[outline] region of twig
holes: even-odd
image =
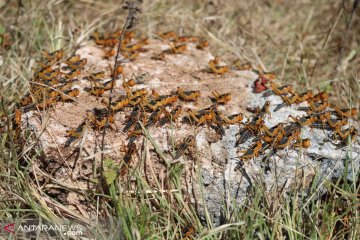
[[[104,149],[106,132],[106,129],[109,124],[109,118],[112,100],[112,96],[115,80],[117,76],[116,75],[116,67],[117,69],[119,55],[121,54],[121,46],[125,32],[130,29],[134,27],[137,22],[137,14],[141,12],[141,10],[138,5],[143,1],[141,0],[133,0],[131,1],[125,1],[125,6],[124,4],[123,8],[129,10],[129,12],[126,20],[120,35],[117,50],[116,56],[115,57],[112,75],[110,92],[108,100],[107,112],[106,119],[106,123],[102,133],[101,148],[102,151],[101,156],[101,161],[100,165],[101,165],[100,171],[101,181],[103,181],[104,180],[103,171]]]
[[[355,11],[359,5],[360,1],[360,0],[354,0],[351,13],[346,25],[346,29],[344,37],[345,41],[347,40],[349,31],[351,27],[352,23],[353,16],[355,12]],[[342,60],[344,52],[344,44],[342,44],[340,50],[340,52],[337,65],[337,69],[339,69],[339,66],[342,64]],[[343,7],[345,10],[344,2],[343,0]]]

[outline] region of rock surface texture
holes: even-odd
[[[298,110],[299,106],[307,107],[306,103],[288,105],[275,112],[276,106],[284,101],[278,94],[262,97],[262,93],[253,93],[253,83],[259,75],[249,70],[232,70],[223,74],[216,74],[209,72],[208,62],[214,58],[207,49],[199,50],[194,43],[188,43],[185,51],[179,54],[167,54],[162,61],[152,58],[170,47],[162,40],[150,40],[134,61],[122,63],[124,77],[116,81],[113,95],[115,100],[127,94],[121,84],[124,79],[142,79],[131,90],[145,89],[150,93],[154,90],[161,95],[171,94],[179,87],[188,90],[201,92],[201,97],[195,102],[188,102],[178,99],[174,106],[181,105],[182,109],[181,117],[173,123],[167,123],[161,126],[156,124],[147,128],[149,137],[140,136],[135,139],[136,151],[130,163],[130,170],[141,162],[142,153],[146,152],[144,164],[148,166],[138,170],[148,177],[148,182],[155,188],[154,177],[161,182],[166,176],[166,166],[163,161],[174,163],[179,162],[185,166],[182,180],[184,189],[191,197],[191,201],[197,206],[200,216],[204,216],[205,206],[215,224],[219,224],[225,216],[224,206],[230,206],[233,199],[241,203],[246,198],[249,188],[255,183],[261,182],[268,191],[286,191],[301,181],[309,184],[315,174],[319,173],[321,177],[320,181],[344,174],[345,161],[349,167],[348,171],[348,179],[355,173],[350,169],[359,169],[360,155],[359,139],[355,139],[351,146],[341,146],[331,138],[333,131],[306,127],[301,128],[301,139],[309,138],[312,144],[307,148],[298,148],[280,149],[273,154],[271,146],[248,160],[242,160],[243,151],[253,146],[255,137],[249,137],[244,143],[238,144],[239,134],[247,120],[251,119],[253,114],[246,112],[247,107],[261,107],[269,100],[271,116],[266,114],[264,118],[265,125],[270,128],[280,123],[287,125],[294,121],[288,118],[290,114],[295,117],[305,115],[305,111]],[[94,167],[99,167],[101,138],[101,131],[93,127],[88,127],[82,137],[65,147],[68,137],[65,131],[78,127],[94,108],[105,108],[109,92],[105,92],[102,96],[94,96],[84,89],[91,88],[91,82],[85,77],[92,72],[104,71],[110,72],[109,65],[113,65],[113,58],[109,59],[104,58],[104,51],[90,41],[78,49],[76,53],[87,59],[87,63],[74,86],[81,90],[75,102],[58,103],[52,108],[46,111],[28,111],[23,118],[39,137],[46,156],[43,164],[38,167],[52,176],[55,181],[72,189],[84,190],[94,186],[85,180],[92,177]],[[217,110],[226,116],[242,112],[246,116],[242,123],[224,125],[224,134],[206,125],[186,121],[187,109],[196,111],[212,106],[211,93],[216,90],[221,94],[230,93],[232,98],[228,103],[217,106]],[[116,114],[112,128],[107,129],[105,141],[105,155],[121,165],[125,154],[122,150],[129,140],[129,133],[123,131],[132,109],[125,108]],[[79,210],[81,197],[73,192],[61,200],[86,218],[94,218],[95,209]],[[184,140],[191,136],[195,138],[194,144],[185,149],[184,154],[175,159],[177,148]],[[50,183],[43,188],[54,194],[58,191]],[[170,112],[172,107],[164,108]]]

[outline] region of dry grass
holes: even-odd
[[[352,28],[347,32],[347,23],[352,5],[352,1],[329,1],[324,0],[312,1],[305,0],[297,1],[215,1],[185,0],[180,2],[173,0],[144,0],[143,11],[137,30],[146,35],[153,36],[158,32],[174,30],[182,34],[191,34],[205,37],[209,40],[213,52],[230,62],[237,58],[259,65],[267,70],[276,72],[280,81],[294,84],[298,88],[327,89],[331,94],[331,100],[343,105],[359,107],[360,81],[360,47],[359,8],[352,20]],[[286,199],[278,197],[276,202],[271,202],[259,185],[251,191],[252,198],[241,207],[235,204],[226,225],[215,228],[200,221],[192,208],[181,193],[178,178],[182,170],[181,166],[173,166],[169,171],[171,185],[178,190],[171,193],[154,192],[135,171],[137,191],[129,196],[120,190],[128,188],[127,182],[114,181],[110,186],[110,195],[104,195],[97,191],[83,193],[84,198],[99,212],[99,218],[107,219],[109,232],[105,232],[99,225],[91,230],[94,236],[105,239],[113,238],[156,239],[179,239],[184,235],[183,229],[191,223],[196,229],[195,238],[218,239],[282,238],[299,239],[327,239],[354,238],[358,235],[359,217],[359,181],[357,176],[352,183],[342,179],[324,184],[328,191],[324,196],[317,192],[318,183],[315,178],[310,189],[294,189]],[[2,29],[11,36],[10,45],[0,47],[0,126],[7,125],[16,100],[26,92],[34,59],[38,58],[44,49],[53,50],[63,48],[73,51],[96,29],[116,30],[123,25],[126,14],[115,1],[4,1],[0,2],[0,35]],[[42,192],[41,186],[37,186],[30,169],[32,161],[39,161],[43,157],[41,151],[36,145],[35,136],[29,131],[27,141],[15,142],[14,131],[1,132],[0,159],[0,219],[32,217],[39,217],[54,222],[61,222],[66,215],[76,219],[76,214]],[[74,191],[63,186],[68,191]]]

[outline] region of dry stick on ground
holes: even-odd
[[[112,101],[112,96],[114,85],[115,80],[117,76],[116,75],[116,70],[118,62],[118,58],[121,52],[121,46],[124,35],[127,30],[129,30],[134,27],[134,26],[137,22],[137,14],[141,12],[141,10],[138,5],[143,1],[141,0],[134,0],[130,1],[126,1],[124,6],[123,7],[124,9],[128,9],[129,11],[127,18],[124,25],[120,36],[119,39],[116,56],[115,57],[112,76],[111,83],[110,93],[109,95],[107,111],[105,128],[103,128],[101,146],[101,161],[100,165],[101,165],[100,171],[101,181],[104,182],[103,170],[104,150],[104,142],[106,133],[106,129],[109,124],[109,119],[110,109]],[[107,187],[103,189],[104,190],[108,189],[107,188]],[[103,183],[103,187],[105,186]]]
[[[349,19],[347,21],[346,29],[344,37],[345,40],[343,41],[346,41],[348,37],[348,34],[352,24],[353,14],[354,16],[355,11],[359,5],[360,4],[360,0],[354,0],[351,13]],[[337,67],[339,67],[341,65],[344,52],[344,44],[342,44],[340,50],[340,52],[338,60]],[[345,4],[343,0],[343,9],[345,9]]]

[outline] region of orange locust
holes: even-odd
[[[176,120],[180,115],[182,111],[182,107],[179,105],[177,106],[169,113],[165,111],[165,116],[159,121],[159,125],[162,126],[167,123],[170,122],[172,122]]]
[[[175,54],[180,54],[186,51],[187,49],[187,45],[185,44],[180,44],[176,45],[172,43],[170,43],[170,49],[164,51],[164,53]]]
[[[133,44],[125,45],[122,46],[122,50],[126,51],[127,52],[134,52],[139,50],[145,45],[149,43],[149,42],[148,38],[146,38],[138,42]]]
[[[128,137],[130,142],[132,142],[138,137],[142,135],[142,128],[139,122],[138,121],[135,125],[133,130],[128,133]],[[143,124],[145,124],[144,122]]]
[[[59,76],[60,72],[61,71],[57,68],[50,72],[39,72],[38,75],[41,79],[48,81],[52,80],[58,76]]]
[[[48,109],[49,108],[53,106],[57,103],[57,99],[55,98],[49,98],[45,100],[36,104],[27,105],[27,106],[23,108],[24,113],[25,112],[36,107],[37,108],[40,110]]]
[[[150,128],[152,126],[156,125],[156,124],[160,119],[163,112],[163,109],[162,108],[158,108],[158,109],[152,112],[149,118],[145,127],[148,128]]]
[[[312,99],[313,95],[313,91],[312,90],[308,90],[308,91],[298,96],[298,98],[296,102],[298,104],[305,101],[310,101],[308,100]]]
[[[116,50],[113,48],[112,48],[108,50],[104,50],[104,55],[105,59],[108,59],[116,55]]]
[[[94,38],[97,45],[101,45],[106,47],[107,46],[111,46],[109,47],[115,46],[118,42],[118,37],[108,36],[100,36],[99,32],[95,31],[92,35],[92,38]]]
[[[327,112],[325,113],[320,116],[320,121],[321,119],[322,123],[326,122],[330,127],[331,128],[335,129],[336,128],[344,126],[348,122],[347,119],[344,119],[339,121],[333,120],[331,117],[331,113],[329,112]]]
[[[31,95],[29,94],[28,94],[21,99],[20,100],[19,104],[23,107],[28,105],[32,103],[33,103],[33,99]]]
[[[115,71],[115,78],[119,78],[119,75],[123,74],[123,67],[121,65],[117,65],[119,66],[116,66]],[[112,69],[111,65],[109,65],[111,74],[110,77],[113,77],[114,73],[113,69]]]
[[[123,132],[128,132],[131,128],[135,127],[135,123],[138,121],[146,122],[146,117],[143,111],[142,110],[141,112],[139,107],[134,107],[131,112],[130,116],[126,116],[125,127],[123,128]]]
[[[190,119],[191,119],[197,123],[197,125],[201,125],[201,124],[205,123],[209,125],[215,118],[215,113],[214,109],[210,108],[211,109],[204,110],[198,111],[200,112],[195,112],[190,109],[187,110],[187,112],[189,115]]]
[[[214,98],[211,98],[212,101],[217,103],[220,104],[225,104],[231,100],[231,98],[232,98],[230,93],[221,94],[217,91],[216,90],[212,92],[212,96],[213,94]]]
[[[304,148],[306,149],[310,147],[311,145],[311,140],[308,138],[299,140],[295,143],[294,143],[293,147]]]
[[[70,73],[65,73],[64,75],[66,79],[72,79],[80,75],[81,74],[81,70],[79,69],[75,69],[69,72]]]
[[[180,36],[176,38],[175,41],[175,42],[190,43],[194,43],[199,41],[199,38],[198,37],[190,36]]]
[[[334,133],[334,137],[335,139],[337,135],[338,136],[343,140],[346,139],[349,135],[356,130],[354,126],[351,126],[351,127],[345,130],[341,130],[341,128],[339,127],[335,128]]]
[[[135,59],[139,56],[139,52],[138,52],[132,51],[134,52],[124,52],[123,56],[125,56],[123,57],[130,61],[132,61],[137,60]]]
[[[296,141],[299,139],[300,135],[300,129],[294,129],[296,130],[286,133],[286,134],[275,146],[274,148],[277,149],[284,149],[291,146],[293,141],[295,140]]]
[[[132,92],[131,91],[127,91],[127,95],[130,100],[143,96],[147,95],[148,94],[148,90],[145,88],[141,88],[143,89],[139,89]]]
[[[175,148],[175,151],[174,160],[178,159],[182,156],[183,156],[186,151],[187,151],[189,147],[193,146],[195,143],[195,137],[191,135],[191,136],[186,137],[182,143],[180,145]]]
[[[65,64],[70,65],[80,61],[81,59],[80,55],[78,54],[74,54],[76,55],[73,55],[68,58],[64,61]]]
[[[14,129],[15,129],[19,130],[21,125],[22,112],[21,110],[16,108],[15,111],[14,118],[13,116],[13,121]]]
[[[259,78],[270,80],[275,80],[276,78],[276,74],[272,72],[264,72],[260,71],[259,74]]]
[[[123,38],[122,44],[129,44],[134,37],[135,36],[135,32],[133,31],[126,31],[124,35],[124,40]],[[117,33],[111,35],[111,37],[118,38],[121,36],[121,31],[120,31],[116,32]]]
[[[209,46],[209,42],[206,40],[201,40],[196,46],[196,48],[201,50]]]
[[[336,115],[337,115],[342,118],[350,118],[357,115],[358,111],[356,108],[346,109],[342,109],[337,106],[333,104],[331,104],[331,106],[335,111]]]
[[[195,103],[200,96],[200,91],[185,91],[180,87],[178,87],[176,92],[181,100],[186,101],[195,101]]]
[[[288,117],[294,120],[298,125],[302,127],[307,126],[309,126],[317,121],[318,119],[315,115],[311,115],[304,117],[295,117],[291,115],[288,116]]]
[[[132,142],[129,142],[128,146],[127,144],[127,148],[123,161],[124,159],[125,164],[129,165],[128,164],[130,163],[133,156],[136,152],[137,151],[136,144]]]
[[[323,92],[320,92],[314,96],[310,99],[313,102],[320,102],[318,101],[324,102],[328,101],[329,96],[327,92],[325,91],[321,91]]]
[[[260,117],[258,118],[256,118],[249,122],[245,124],[244,128],[240,129],[239,133],[236,135],[240,135],[236,143],[236,146],[245,142],[257,133],[261,131],[264,125],[264,122],[262,118]]]
[[[268,129],[265,125],[261,127],[261,130],[265,132],[265,134],[259,137],[261,139],[265,142],[272,145],[272,144],[276,144],[283,138],[285,134],[284,125],[281,123],[278,124],[270,129]]]
[[[85,88],[84,90],[91,93],[93,95],[99,97],[103,95],[105,91],[105,89],[104,88],[99,86],[100,87]]]
[[[280,123],[275,126],[269,129],[266,125],[263,125],[260,127],[261,131],[265,132],[266,135],[270,137],[274,137],[278,135],[279,133],[283,133],[281,134],[285,135],[284,124],[282,123]]]
[[[286,96],[281,96],[285,102],[289,105],[290,105],[297,102],[297,101],[299,97],[299,96],[298,92],[296,92],[289,97],[285,95]]]
[[[118,111],[126,107],[127,107],[130,102],[130,101],[127,97],[123,97],[118,100],[114,102],[112,102],[110,107],[112,111]]]
[[[311,101],[309,102],[310,108],[313,112],[321,112],[325,110],[326,108],[330,106],[331,105],[327,102],[322,102],[324,103],[320,104],[315,103]]]
[[[68,67],[69,67],[74,70],[83,68],[87,63],[87,59],[85,58],[82,59],[76,62],[67,62]]]
[[[284,102],[280,104],[278,104],[274,110],[274,112],[278,111],[279,110],[287,105],[289,106],[298,101],[299,96],[297,92],[294,93],[294,94],[289,97],[285,95],[280,95]]]
[[[70,90],[71,90],[72,86],[73,86],[72,83],[73,82],[67,82],[69,83],[62,84],[57,87],[58,91],[60,92],[64,92]]]
[[[131,87],[132,87],[136,85],[136,83],[134,79],[129,79],[128,81],[124,81],[122,85],[124,87],[122,88],[129,89]]]
[[[223,73],[229,72],[229,67],[227,66],[221,66],[217,65],[219,64],[219,59],[220,58],[216,57],[214,59],[209,61],[208,64],[210,68],[211,72],[218,74],[225,74]]]
[[[66,132],[68,137],[69,137],[67,141],[65,143],[65,147],[68,147],[73,142],[77,139],[81,137],[82,137],[86,127],[87,127],[87,123],[88,122],[84,121],[75,129],[67,130]]]
[[[54,58],[57,61],[61,60],[63,58],[64,54],[64,50],[62,49],[49,53],[46,50],[42,53],[45,58],[49,61],[53,60]]]
[[[341,133],[340,132],[344,135],[342,135],[341,143],[336,146],[341,147],[350,143],[351,142],[353,142],[358,134],[359,133],[357,129],[353,128],[351,128],[344,131],[345,132],[338,131],[337,134]]]
[[[279,96],[280,96],[284,94],[292,93],[293,89],[292,85],[286,85],[279,87],[278,87],[276,83],[272,82],[270,84],[270,89],[272,89],[268,92],[266,92],[263,94],[263,98],[264,97],[270,96],[273,92],[274,93]]]
[[[240,123],[244,118],[244,115],[241,113],[237,113],[239,114],[235,114],[228,116],[227,117],[222,114],[219,115],[222,121],[222,123],[228,125]]]
[[[149,108],[154,111],[159,108],[162,107],[169,105],[170,105],[176,102],[178,98],[177,95],[169,95],[167,96],[160,96],[160,99],[157,100],[145,101],[145,106]]]
[[[267,113],[271,118],[270,105],[270,101],[266,101],[263,106],[256,115],[259,117],[264,117]]]
[[[232,64],[236,69],[241,71],[250,70],[253,68],[251,63],[242,63],[240,59],[236,59],[238,60],[235,60]]]
[[[247,150],[245,152],[242,156],[239,156],[240,160],[245,161],[254,158],[258,156],[263,145],[261,141],[259,140],[254,144]]]
[[[98,130],[99,130],[106,126],[107,117],[101,114],[97,114],[95,110],[95,114],[88,114],[87,117],[90,121],[96,128]],[[109,114],[108,122],[110,123],[114,123],[115,122],[115,118],[113,113]],[[112,126],[110,125],[109,125],[110,127]]]
[[[195,232],[195,228],[194,225],[190,225],[186,226],[182,231],[182,235],[185,237],[182,238],[183,240],[188,239],[192,239],[191,236],[193,236]]]
[[[172,40],[177,38],[177,34],[173,31],[167,31],[169,32],[165,32],[159,35],[159,38],[165,40]]]
[[[110,90],[112,86],[112,82],[114,81],[110,80],[108,81],[107,81],[103,83],[102,83],[101,87],[106,91],[109,91]]]
[[[63,92],[65,93],[60,95],[62,101],[70,101],[74,100],[71,98],[74,98],[78,96],[80,92],[81,91],[77,88],[75,88],[70,90]]]

